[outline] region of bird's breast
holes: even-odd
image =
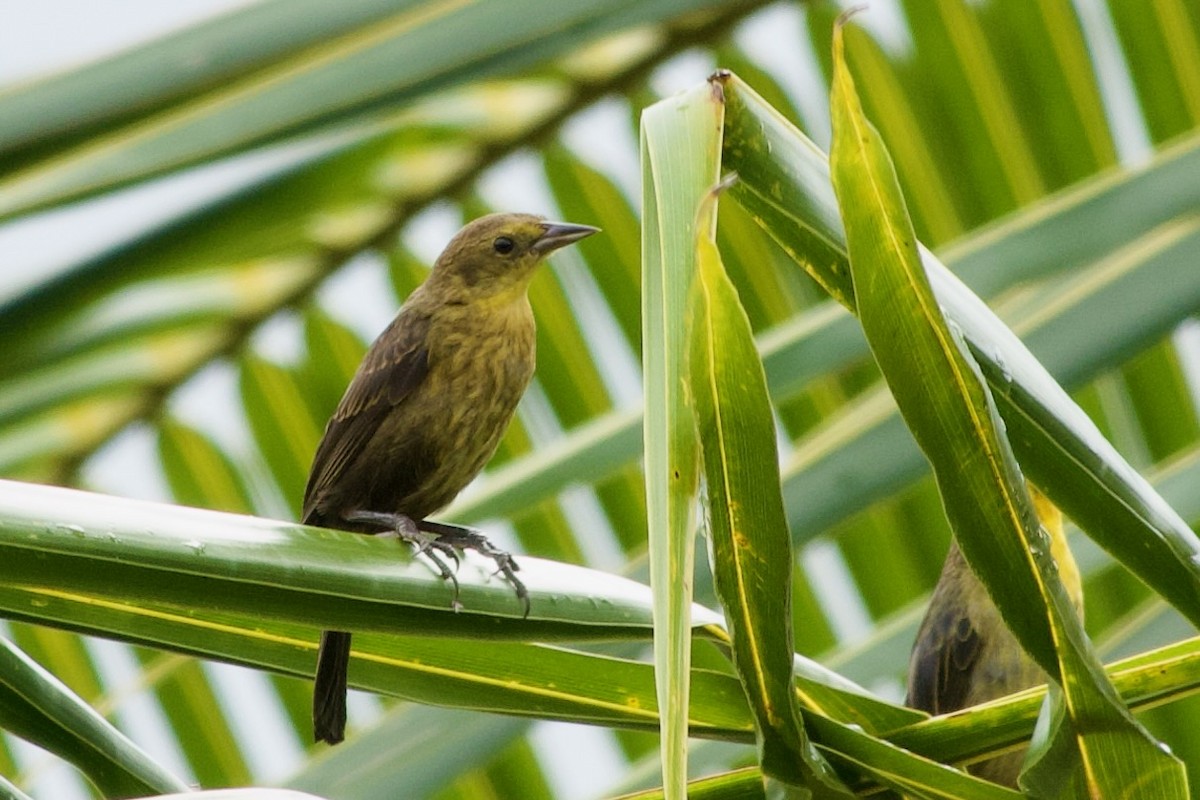
[[[484,404],[499,406],[508,405],[514,408],[532,376],[535,364],[535,330],[533,318],[527,300],[522,302],[480,312],[470,306],[456,307],[442,320],[436,320],[431,331],[429,361],[432,388],[442,391],[452,391],[457,396],[485,398],[496,395],[497,402]],[[461,408],[463,418],[474,416],[465,408]]]
[[[512,309],[491,309],[484,313],[472,313],[470,307],[455,308],[445,319],[435,320],[430,332],[429,373],[422,390],[426,400],[418,405],[429,418],[416,423],[427,431],[426,442],[437,442],[428,454],[427,473],[421,483],[423,495],[415,505],[436,509],[450,502],[482,469],[494,453],[533,374],[535,366],[535,326],[527,301]]]

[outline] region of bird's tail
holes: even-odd
[[[321,639],[314,685],[313,706],[314,740],[337,744],[343,740],[346,721],[347,675],[350,655],[351,633],[338,631],[323,631]]]

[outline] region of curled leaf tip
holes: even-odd
[[[700,237],[711,237],[715,232],[716,217],[715,215],[717,199],[721,193],[738,181],[737,172],[730,172],[704,194],[697,209],[695,230]]]
[[[737,172],[729,172],[722,179],[709,190],[709,193],[714,196],[722,193],[738,182],[739,178]]]
[[[700,237],[710,237],[714,234],[716,221],[715,212],[717,199],[721,193],[737,182],[738,176],[736,172],[729,172],[720,181],[708,189],[702,197],[697,209],[695,230]]]
[[[869,8],[868,4],[864,3],[849,7],[837,16],[834,24],[835,30],[839,30],[850,21],[850,19],[860,13],[864,12]]]
[[[709,84],[713,102],[724,105],[725,101],[725,80],[733,74],[727,70],[719,70],[711,75],[709,79]]]

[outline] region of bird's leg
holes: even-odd
[[[423,554],[435,565],[442,579],[451,581],[453,588],[452,606],[456,612],[462,608],[459,598],[459,584],[454,573],[443,559],[442,554],[454,561],[456,570],[459,565],[458,554],[451,543],[442,541],[436,532],[424,531],[409,517],[402,514],[364,510],[355,510],[342,515],[346,521],[380,526],[386,529],[375,535],[397,538],[413,546],[419,554]]]
[[[482,532],[472,528],[427,520],[421,520],[414,523],[421,532],[435,535],[438,544],[461,549],[471,549],[494,561],[497,567],[497,573],[503,575],[513,588],[524,609],[524,616],[527,617],[530,611],[530,602],[527,589],[523,583],[515,574],[519,567],[511,554],[494,546]]]

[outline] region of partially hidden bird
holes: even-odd
[[[535,370],[535,322],[526,291],[537,267],[551,252],[598,232],[593,226],[548,221],[530,214],[490,214],[470,222],[449,241],[425,282],[411,293],[392,322],[371,345],[328,424],[315,453],[304,497],[302,516],[304,524],[400,538],[431,559],[443,577],[455,583],[454,606],[458,607],[457,583],[444,558],[457,561],[457,550],[474,549],[493,559],[528,610],[528,598],[511,555],[493,546],[480,532],[426,519],[450,503],[492,457]],[[313,718],[315,740],[335,744],[344,739],[351,634],[345,631],[325,631],[321,638],[314,685]]]
[[[1048,681],[1045,673],[1023,649],[1008,628],[984,586],[970,568],[956,543],[952,541],[943,568],[912,650],[908,675],[906,704],[937,716],[998,698]],[[1082,616],[1083,602],[1080,573],[1066,541],[1061,511],[1031,484],[1028,489],[1043,528],[1049,536],[1051,555],[1076,612]],[[1016,789],[1027,748],[1021,747],[968,766],[972,775]]]

